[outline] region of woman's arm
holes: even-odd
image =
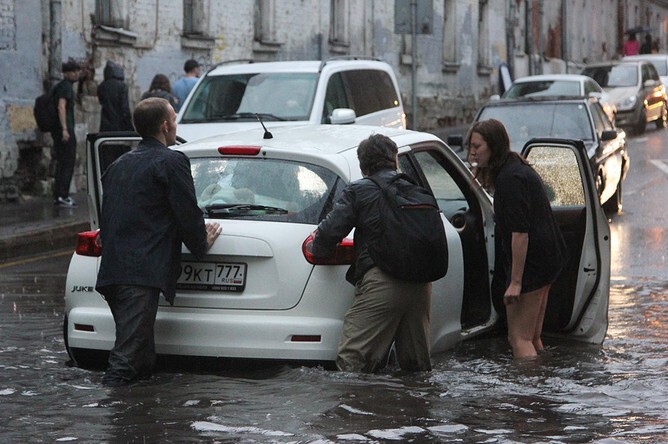
[[[511,241],[512,255],[511,281],[504,295],[504,304],[509,305],[519,300],[519,296],[522,291],[522,281],[524,268],[528,247],[529,238],[527,233],[517,232],[513,232]]]

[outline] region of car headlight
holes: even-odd
[[[617,106],[618,110],[628,110],[634,108],[636,104],[637,100],[636,96],[629,96],[618,103]]]

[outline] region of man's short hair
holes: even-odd
[[[135,130],[142,137],[156,136],[160,134],[160,128],[163,122],[169,119],[169,107],[171,106],[166,99],[153,97],[141,100],[136,107],[133,113],[132,119]]]
[[[62,73],[78,71],[80,70],[80,66],[77,62],[73,61],[69,61],[62,64]]]
[[[395,162],[398,151],[396,143],[387,136],[380,134],[374,134],[361,142],[357,150],[357,154],[362,172],[367,175],[372,175],[382,170],[387,169],[396,170],[396,164]]]
[[[193,59],[190,59],[186,61],[184,65],[184,71],[187,73],[191,71],[200,66],[198,62],[197,61]]]

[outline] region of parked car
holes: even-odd
[[[510,98],[544,96],[589,96],[598,98],[604,110],[612,122],[615,122],[616,106],[611,100],[607,92],[594,80],[590,77],[577,74],[546,74],[544,75],[538,75],[522,77],[514,80],[510,88],[503,94],[502,98]]]
[[[173,307],[161,299],[155,327],[156,353],[171,355],[334,362],[344,315],[354,296],[354,287],[345,281],[345,273],[354,256],[352,235],[343,240],[332,257],[316,258],[309,253],[313,232],[348,182],[362,178],[356,153],[359,142],[374,133],[386,134],[399,145],[399,169],[433,192],[442,211],[449,252],[448,274],[433,284],[430,343],[432,354],[441,352],[464,340],[488,332],[499,323],[491,282],[494,269],[493,212],[491,197],[480,187],[458,155],[433,134],[379,127],[314,125],[271,129],[272,138],[265,138],[261,128],[208,138],[177,147],[190,158],[198,200],[207,220],[219,222],[224,230],[203,261],[195,260],[184,247],[176,299]],[[527,154],[553,189],[554,210],[568,243],[570,263],[550,295],[545,326],[546,334],[599,344],[606,335],[610,269],[610,234],[608,222],[596,197],[595,181],[587,164],[586,146],[580,141],[544,140],[527,147]],[[105,246],[98,243],[100,207],[105,195],[99,177],[120,152],[137,146],[137,136],[92,134],[87,138],[91,231],[81,233],[69,267],[66,285],[64,330],[66,349],[80,367],[104,363],[114,341],[114,321],[105,300],[94,289],[100,256]]]
[[[569,98],[535,97],[536,98],[503,99],[489,102],[478,111],[475,121],[493,118],[503,122],[509,134],[512,150],[519,151],[531,138],[552,137],[582,140],[586,147],[592,171],[596,179],[596,187],[602,204],[608,212],[617,213],[622,210],[622,185],[629,168],[629,156],[626,146],[626,134],[622,129],[616,129],[603,110],[599,102],[594,98]],[[448,138],[448,143],[452,145],[462,145],[462,136]]]
[[[249,128],[256,128],[260,117],[267,127],[290,126],[309,124],[361,124],[405,128],[405,115],[396,77],[390,65],[378,60],[343,57],[322,61],[290,61],[255,63],[244,61],[225,62],[217,65],[207,71],[189,94],[177,116],[178,135],[184,139],[190,141],[213,135]]]
[[[646,61],[651,62],[654,66],[664,86],[668,86],[668,54],[639,54],[641,55],[629,56],[622,57],[622,61]]]
[[[608,93],[617,106],[616,125],[632,129],[637,134],[642,134],[645,130],[647,122],[655,122],[657,128],[665,128],[668,121],[668,114],[666,90],[653,64],[646,61],[613,61],[587,65],[581,73],[595,79]]]

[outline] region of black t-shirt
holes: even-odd
[[[553,215],[541,178],[532,167],[521,162],[518,158],[510,157],[500,171],[495,181],[494,205],[497,235],[500,236],[502,249],[501,253],[506,277],[506,286],[510,281],[512,262],[512,232],[528,233],[529,242],[522,283],[522,293],[533,291],[553,282],[565,264],[566,254],[565,244],[559,227]]]
[[[66,106],[66,119],[67,129],[71,132],[74,128],[74,96],[73,83],[66,79],[65,79],[58,83],[54,91],[54,96],[56,99],[56,105],[60,99],[63,98],[67,101]],[[59,119],[58,121],[58,132],[62,131]]]

